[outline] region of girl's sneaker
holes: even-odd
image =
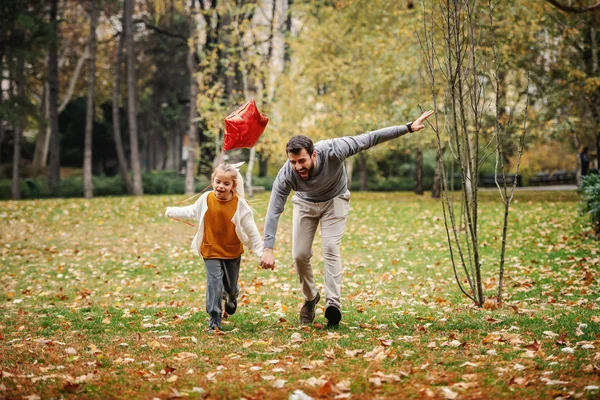
[[[225,310],[228,315],[232,315],[235,314],[237,307],[237,299],[235,298],[232,299],[230,298],[225,301]]]

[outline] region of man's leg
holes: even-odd
[[[334,198],[321,219],[322,245],[325,268],[324,269],[324,275],[326,294],[326,316],[331,326],[337,326],[341,318],[341,295],[342,273],[342,264],[340,247],[348,216],[350,192],[346,192],[344,195]]]
[[[221,330],[222,307],[223,283],[223,268],[221,264],[221,260],[215,259],[204,259],[206,270],[206,277],[207,281],[206,288],[206,310],[210,317],[209,329],[213,330],[217,328]]]
[[[227,314],[232,315],[236,312],[237,306],[237,299],[240,288],[238,282],[241,261],[241,257],[229,260],[223,260],[224,270],[223,280],[225,300],[226,300],[225,307]]]
[[[292,248],[292,254],[295,266],[304,296],[306,300],[300,314],[300,323],[311,323],[314,318],[314,309],[320,297],[315,284],[311,263],[312,251],[312,246],[319,221],[318,207],[311,203],[300,199],[294,196],[292,200],[293,204],[293,225]]]

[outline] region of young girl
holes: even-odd
[[[199,255],[203,257],[206,269],[207,282],[206,293],[206,310],[210,317],[209,331],[221,330],[222,306],[222,299],[225,299],[225,311],[230,315],[235,313],[237,306],[237,298],[239,291],[238,279],[242,254],[244,245],[253,250],[258,257],[262,256],[263,247],[259,232],[253,218],[253,211],[244,198],[242,176],[234,165],[222,163],[212,173],[212,186],[214,190],[203,194],[194,204],[186,207],[167,207],[165,214],[168,217],[197,219],[198,231],[193,239],[191,247]]]

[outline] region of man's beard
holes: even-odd
[[[299,174],[299,175],[301,179],[305,180],[309,180],[312,176],[314,168],[314,166],[312,166],[308,168],[303,168],[300,170],[295,171]],[[302,172],[306,172],[306,177],[305,177],[300,173]]]

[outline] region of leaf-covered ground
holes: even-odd
[[[256,256],[245,253],[241,276],[242,293],[237,313],[226,320],[222,334],[208,334],[204,300],[205,283],[203,262],[188,249],[195,228],[163,217],[165,205],[174,205],[185,196],[44,200],[0,203],[0,398],[210,398],[285,399],[297,397],[370,399],[375,398],[492,399],[505,398],[599,398],[600,366],[600,258],[598,242],[586,237],[587,225],[578,215],[577,193],[518,193],[511,213],[507,252],[504,305],[499,308],[475,308],[459,291],[451,268],[440,201],[404,193],[353,193],[349,220],[344,241],[343,319],[338,330],[326,330],[321,300],[314,326],[302,327],[297,322],[302,299],[291,259],[291,207],[287,208],[280,222],[276,253],[278,264],[274,272],[259,269]],[[480,231],[486,292],[491,298],[496,294],[502,210],[494,192],[481,193]],[[261,232],[268,199],[267,193],[252,199]],[[315,277],[322,291],[322,258],[317,241],[314,257]]]

